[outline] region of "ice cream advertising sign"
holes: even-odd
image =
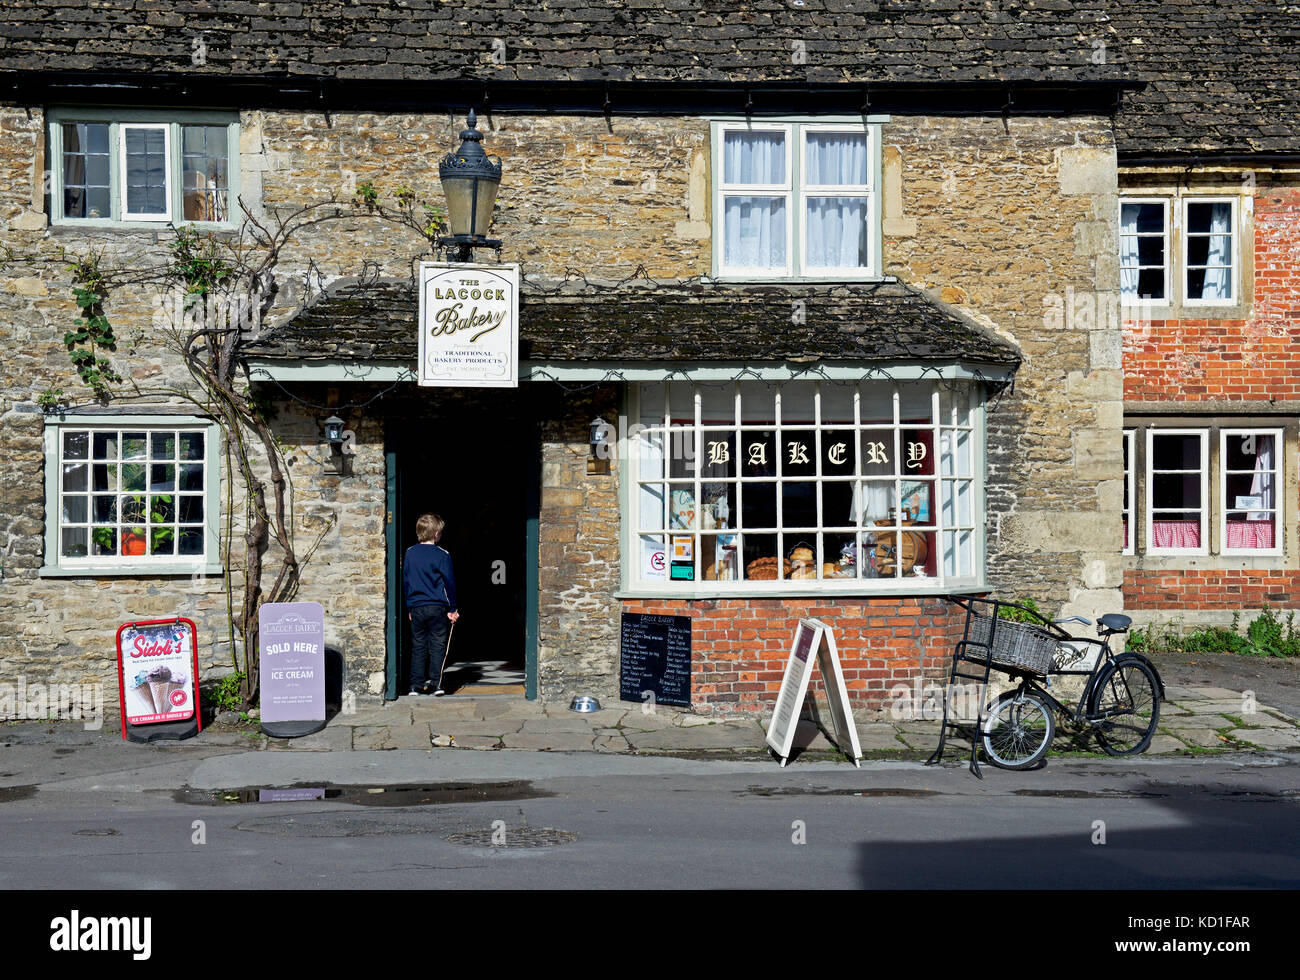
[[[324,614],[322,606],[317,602],[265,603],[259,612],[261,718],[264,730],[269,722],[324,722],[326,713],[324,654]],[[286,730],[285,735],[302,734]]]
[[[418,381],[421,386],[468,387],[518,387],[519,269],[517,265],[448,264],[424,262],[420,264],[419,303]]]
[[[116,634],[123,729],[123,737],[127,739],[129,729],[135,726],[172,725],[166,732],[160,731],[149,737],[186,737],[199,731],[199,702],[197,694],[197,642],[195,625],[190,619],[179,618],[169,620],[133,622],[122,625]]]

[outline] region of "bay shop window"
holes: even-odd
[[[862,591],[977,583],[983,571],[982,410],[975,387],[963,382],[674,381],[633,386],[634,410],[642,428],[633,435],[630,455],[634,471],[630,503],[632,584],[639,589],[666,592]]]

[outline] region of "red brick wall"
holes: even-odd
[[[1126,401],[1213,400],[1241,401],[1300,400],[1300,188],[1262,188],[1254,199],[1254,298],[1250,320],[1188,319],[1152,321],[1148,327],[1126,322],[1124,333],[1124,396]]]
[[[902,683],[910,687],[918,674],[925,680],[946,679],[953,646],[962,629],[964,612],[940,598],[847,598],[842,601],[813,597],[802,599],[636,600],[624,601],[624,612],[692,617],[692,700],[694,708],[722,712],[757,712],[774,707],[799,618],[816,618],[830,625],[834,634],[852,706],[875,711],[890,706],[889,690]],[[824,696],[819,671],[814,671],[812,687]]]
[[[1186,570],[1155,572],[1126,571],[1124,582],[1126,608],[1140,610],[1260,610],[1266,608],[1293,608],[1295,597],[1300,597],[1300,571],[1242,570]]]
[[[1126,322],[1124,341],[1124,396],[1126,401],[1238,401],[1245,412],[1253,401],[1300,400],[1300,187],[1261,187],[1254,200],[1254,295],[1250,320],[1183,319],[1151,322],[1150,329]],[[1149,571],[1128,569],[1124,574],[1125,607],[1134,610],[1258,610],[1264,608],[1294,608],[1300,596],[1300,570],[1198,570]]]

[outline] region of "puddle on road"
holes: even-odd
[[[867,797],[926,797],[942,795],[939,791],[924,789],[898,788],[848,789],[834,789],[821,787],[809,788],[765,787],[751,786],[740,794],[769,797],[778,796],[844,796]]]
[[[455,783],[438,786],[371,786],[351,785],[329,786],[254,787],[224,790],[199,790],[188,788],[173,791],[173,800],[178,803],[204,805],[227,805],[316,801],[331,801],[365,806],[392,807],[507,801],[548,797],[555,794],[534,788],[530,780],[492,783]]]
[[[1024,797],[1071,799],[1127,799],[1168,798],[1171,794],[1155,792],[1116,790],[1091,791],[1064,789],[1022,789],[1012,790],[1012,795]]]
[[[35,794],[37,789],[36,785],[19,785],[21,786],[4,787],[0,787],[0,803],[5,803],[23,799],[29,798]]]

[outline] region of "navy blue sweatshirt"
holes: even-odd
[[[447,603],[449,611],[457,611],[456,591],[451,559],[447,551],[435,544],[423,543],[409,547],[404,558],[403,579],[406,603],[409,610],[435,603]]]

